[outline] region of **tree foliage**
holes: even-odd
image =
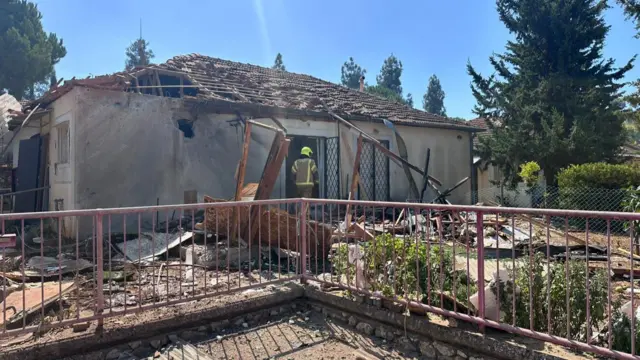
[[[632,66],[633,58],[622,68],[614,68],[614,59],[603,59],[602,50],[609,29],[602,16],[607,6],[606,1],[584,0],[568,0],[560,2],[552,0],[497,0],[497,9],[501,20],[514,36],[506,45],[506,52],[489,58],[495,72],[491,77],[483,77],[469,63],[468,72],[472,78],[472,91],[477,101],[474,112],[486,119],[493,136],[480,138],[479,155],[498,165],[509,180],[516,182],[519,164],[529,161],[539,162],[548,183],[553,183],[557,172],[568,165],[613,160],[624,140],[621,117],[613,104],[621,98],[620,91],[623,85],[619,82]]]
[[[377,85],[388,89],[392,91],[401,97],[403,93],[400,79],[402,74],[403,69],[402,62],[397,59],[392,53],[384,62],[379,74],[376,76]]]
[[[414,104],[413,98],[411,93],[408,93],[406,98],[405,101],[406,105],[413,108]]]
[[[35,4],[26,0],[2,0],[0,4],[0,50],[0,91],[6,89],[18,99],[22,98],[29,88],[35,84],[45,82],[53,71],[54,66],[67,54],[62,39],[58,39],[55,33],[46,33],[41,25],[42,15]]]
[[[140,38],[131,43],[131,44],[126,50],[126,56],[125,67],[128,71],[138,66],[146,66],[152,63],[151,61],[155,56],[153,52],[149,46],[149,42],[141,38]]]
[[[274,64],[272,67],[272,69],[282,71],[286,71],[286,68],[283,62],[283,58],[281,53],[278,53],[275,59]]]
[[[366,69],[362,69],[354,60],[351,56],[348,61],[343,64],[341,70],[341,85],[354,89],[359,89],[360,83],[360,78],[366,74]]]
[[[390,101],[396,102],[402,104],[412,106],[413,104],[413,100],[410,93],[407,99],[403,98],[403,97],[392,90],[380,85],[376,85],[374,86],[369,86],[365,87],[365,91],[367,92],[386,99]]]
[[[446,110],[444,104],[445,93],[442,88],[438,78],[435,74],[430,77],[427,91],[426,92],[423,97],[423,107],[426,112],[443,116],[446,116]]]

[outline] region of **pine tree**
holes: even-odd
[[[435,74],[430,77],[427,91],[423,97],[423,107],[426,112],[443,116],[446,116],[446,110],[444,104],[445,93],[442,88],[438,78]]]
[[[402,62],[397,59],[392,53],[384,62],[379,74],[376,78],[377,84],[391,90],[398,95],[402,96],[403,91],[400,78],[402,74],[403,69]]]
[[[132,43],[126,50],[126,54],[125,69],[130,70],[138,66],[146,66],[152,63],[151,61],[155,56],[153,52],[149,47],[149,42],[141,38],[139,38]]]
[[[632,68],[633,58],[622,68],[614,68],[614,59],[603,59],[602,51],[609,28],[605,23],[603,15],[607,6],[606,1],[584,0],[497,0],[497,9],[501,20],[515,39],[507,42],[506,53],[489,58],[496,74],[484,78],[469,63],[468,71],[472,78],[472,91],[477,101],[474,112],[487,120],[493,136],[480,138],[479,155],[498,165],[511,183],[516,182],[519,164],[529,161],[537,161],[543,170],[548,184],[554,185],[556,173],[567,165],[611,160],[615,158],[624,139],[621,117],[613,104],[620,100],[621,80],[626,72]]]
[[[356,64],[354,60],[351,56],[348,61],[343,64],[341,70],[341,81],[342,85],[354,89],[359,89],[360,83],[360,78],[366,74],[366,70],[361,68],[358,64]]]
[[[413,100],[412,95],[411,93],[408,93],[406,98],[405,101],[405,102],[408,106],[413,108],[414,104]]]
[[[54,71],[54,66],[67,54],[62,39],[58,39],[56,34],[45,32],[42,25],[42,15],[34,2],[23,0],[1,0],[0,8],[0,91],[7,90],[18,99],[31,93],[31,89],[46,83],[50,74]]]
[[[272,67],[272,69],[282,71],[286,71],[286,68],[283,62],[282,54],[280,53],[278,53],[275,59],[274,64]]]

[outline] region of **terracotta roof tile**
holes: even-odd
[[[390,101],[374,95],[345,87],[307,75],[280,71],[254,65],[236,62],[194,54],[177,56],[160,65],[160,68],[187,73],[194,81],[207,89],[199,91],[213,97],[228,96],[230,91],[236,94],[235,98],[231,97],[229,101],[247,102],[289,108],[318,111],[326,111],[325,106],[337,113],[369,116],[373,118],[385,118],[399,124],[416,125],[443,125],[472,130],[471,124],[424,112],[399,103]]]

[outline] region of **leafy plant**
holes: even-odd
[[[636,188],[631,187],[626,190],[624,198],[622,202],[622,207],[624,211],[629,212],[633,212],[635,213],[640,212],[640,186]],[[626,221],[624,224],[624,231],[633,231],[634,239],[634,243],[637,244],[640,239],[640,221]]]
[[[363,245],[364,257],[364,276],[373,291],[379,291],[384,295],[389,297],[396,296],[415,299],[419,296],[423,301],[438,305],[441,299],[441,294],[452,295],[455,289],[456,299],[463,304],[467,305],[467,285],[471,295],[477,290],[475,283],[470,281],[464,270],[454,269],[454,258],[450,248],[421,242],[412,237],[406,239],[396,238],[389,234],[384,234],[376,237],[372,242]],[[351,265],[347,267],[348,253],[347,246],[342,246],[333,260],[335,270],[337,274],[347,276],[351,278],[355,277],[355,266]],[[451,303],[445,306],[451,308]]]
[[[511,271],[511,277],[516,283],[508,282],[500,287],[500,299],[501,309],[504,313],[502,321],[506,323],[513,323],[517,326],[538,331],[548,332],[553,335],[585,341],[588,333],[593,335],[604,322],[607,314],[607,301],[609,295],[605,270],[598,270],[589,274],[589,279],[587,284],[587,268],[585,263],[581,261],[570,261],[566,263],[554,263],[550,265],[548,275],[545,270],[545,255],[538,253],[524,264]],[[589,319],[587,315],[587,285],[589,289]],[[618,309],[620,304],[616,302],[611,304],[614,311]],[[513,305],[515,293],[515,320],[513,316]],[[497,285],[491,289],[497,295]],[[591,327],[587,332],[588,318]],[[549,329],[548,314],[551,320]]]
[[[527,187],[531,188],[538,184],[540,176],[539,174],[541,169],[537,162],[531,161],[520,165],[520,170],[519,175],[525,183]]]

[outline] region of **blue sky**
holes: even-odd
[[[339,82],[341,65],[351,56],[368,72],[367,81],[373,84],[384,59],[393,53],[403,62],[404,70],[401,80],[405,93],[412,93],[416,107],[420,108],[430,75],[435,73],[439,78],[446,94],[445,103],[448,115],[471,119],[475,101],[471,93],[465,67],[468,60],[483,73],[491,72],[487,58],[494,52],[502,52],[509,35],[497,15],[494,0],[416,0],[412,1],[348,0],[299,1],[295,0],[170,0],[36,0],[42,13],[45,30],[57,33],[64,41],[68,54],[57,66],[58,77],[70,78],[112,73],[123,69],[125,48],[139,35],[139,22],[142,17],[143,37],[147,39],[156,55],[155,62],[161,62],[178,54],[197,53],[270,67],[278,51],[283,54],[284,62],[289,71],[308,74],[333,82]],[[634,38],[634,24],[626,22],[620,8],[612,8],[605,16],[611,27],[605,50],[605,56],[614,58],[620,66],[636,54],[640,41]],[[636,68],[628,73],[628,80],[640,78],[640,60]]]

